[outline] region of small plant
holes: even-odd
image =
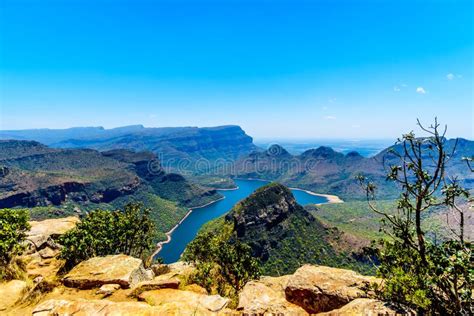
[[[188,245],[183,256],[183,260],[189,261],[194,263],[197,271],[194,277],[194,281],[205,288],[211,293],[215,293],[235,299],[238,293],[248,281],[258,278],[260,274],[260,262],[252,256],[251,248],[246,244],[239,241],[233,238],[232,228],[232,224],[225,224],[221,232],[205,232],[199,233],[195,239]]]
[[[25,249],[25,244],[26,232],[31,228],[28,222],[29,216],[27,210],[0,209],[0,279],[10,279],[18,277],[21,273],[22,267],[21,261],[17,260],[17,256]]]
[[[150,209],[142,209],[141,204],[126,204],[123,211],[118,210],[114,211],[96,210],[91,212],[73,229],[60,237],[59,243],[64,246],[61,253],[61,257],[66,260],[67,267],[71,267],[82,261],[95,256],[102,256],[121,253],[144,259],[149,255],[154,246],[153,241],[155,230],[153,221],[150,218]]]

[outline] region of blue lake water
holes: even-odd
[[[263,181],[251,180],[234,180],[238,187],[236,190],[224,190],[218,191],[226,197],[219,201],[204,207],[194,209],[188,217],[176,228],[171,236],[171,241],[163,246],[157,257],[161,257],[165,263],[170,263],[178,261],[187,244],[192,241],[203,224],[211,220],[221,216],[229,211],[238,202],[248,196],[260,187],[267,183]],[[302,205],[324,203],[328,201],[325,197],[312,195],[300,190],[292,190],[297,202]]]

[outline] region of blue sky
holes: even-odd
[[[472,1],[295,1],[179,1],[72,1],[44,1],[0,0],[0,129],[61,128],[76,126],[103,126],[108,128],[132,124],[151,126],[207,126],[238,124],[255,138],[393,138],[414,128],[417,117],[428,123],[435,116],[449,125],[449,136],[460,136],[473,139],[473,78],[474,30]]]

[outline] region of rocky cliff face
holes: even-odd
[[[295,213],[302,210],[301,206],[297,204],[290,190],[282,185],[277,184],[273,184],[259,189],[248,198],[242,201],[232,209],[226,217],[227,220],[233,221],[235,230],[239,238],[244,238],[247,234],[251,234],[254,230],[261,231],[270,230]]]
[[[52,149],[34,141],[0,141],[0,208],[20,206],[24,207],[47,206],[51,205],[58,206],[66,202],[72,202],[80,205],[90,203],[112,203],[121,197],[147,193],[157,195],[163,198],[179,202],[186,206],[195,206],[200,204],[202,199],[206,202],[220,197],[216,191],[204,188],[191,183],[181,176],[166,173],[163,169],[155,154],[148,152],[135,152],[127,150],[115,150],[101,153],[95,150],[85,149]],[[180,196],[176,194],[177,189],[181,191]]]

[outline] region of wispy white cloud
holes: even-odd
[[[327,106],[323,106],[322,110],[323,109],[325,111],[329,108]]]
[[[428,92],[422,87],[417,87],[416,92],[420,94],[425,94]]]
[[[462,78],[462,75],[460,74],[456,74],[450,73],[446,75],[446,78],[449,80],[454,80],[456,78]]]
[[[335,98],[329,98],[328,102],[329,100],[329,103],[335,103],[337,99]]]
[[[354,124],[353,123],[352,128],[359,128],[362,127],[358,124]]]
[[[157,115],[155,114],[150,114],[149,117],[150,118],[152,119],[157,117]]]
[[[408,85],[404,83],[403,84],[402,82],[401,87],[408,87]]]
[[[324,119],[327,120],[336,120],[336,117],[335,116],[327,115],[329,116],[325,116]]]
[[[395,92],[399,92],[400,91],[400,87],[396,86],[394,86],[393,89]]]

